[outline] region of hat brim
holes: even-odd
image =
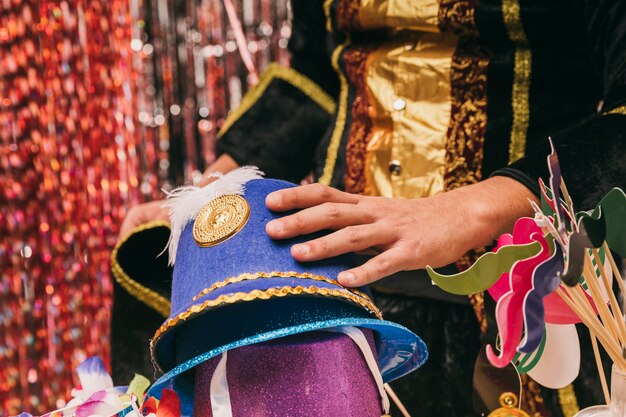
[[[162,389],[169,386],[176,386],[187,405],[193,404],[193,386],[187,378],[196,366],[227,351],[241,347],[256,344],[291,335],[342,326],[352,326],[371,329],[375,331],[378,360],[384,382],[390,382],[407,374],[420,367],[428,359],[428,352],[425,343],[415,334],[408,329],[395,323],[383,320],[355,316],[323,320],[316,320],[301,324],[283,327],[255,334],[218,346],[191,358],[176,366],[158,379],[149,391],[149,395],[159,397]],[[166,343],[172,343],[174,339],[170,338]],[[246,307],[252,307],[249,303],[245,303]],[[181,382],[183,376],[185,381]]]

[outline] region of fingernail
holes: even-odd
[[[294,250],[299,252],[302,255],[307,255],[310,251],[310,249],[308,245],[298,244],[299,245],[294,245]]]
[[[278,206],[281,202],[281,198],[279,194],[275,192],[271,193],[266,197],[266,205]]]
[[[266,230],[268,234],[277,235],[281,234],[283,230],[283,227],[280,221],[275,221],[275,220],[269,222],[266,227]]]
[[[338,279],[341,284],[344,285],[348,286],[352,284],[356,279],[355,275],[353,273],[349,272],[342,272],[338,275]]]

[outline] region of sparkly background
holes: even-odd
[[[71,372],[86,356],[99,355],[108,362],[109,311],[112,290],[108,255],[116,240],[118,229],[128,207],[139,202],[161,197],[161,189],[193,181],[213,158],[215,134],[228,111],[237,106],[248,86],[248,71],[243,64],[221,0],[0,0],[0,417],[27,411],[40,414],[62,406],[76,383]],[[274,59],[287,64],[286,44],[290,31],[286,0],[236,0],[235,4],[257,71]]]

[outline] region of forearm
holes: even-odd
[[[493,177],[479,183],[454,190],[435,197],[448,199],[445,205],[448,213],[441,213],[450,219],[456,219],[458,229],[466,231],[458,235],[461,245],[467,250],[491,244],[501,234],[511,231],[517,219],[526,216],[534,216],[529,200],[538,202],[538,197],[522,184],[510,178],[504,177]]]

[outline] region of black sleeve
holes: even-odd
[[[241,165],[255,165],[260,167],[268,177],[279,178],[295,181],[302,179],[312,168],[314,151],[332,119],[338,87],[338,77],[332,67],[326,46],[327,42],[326,20],[322,0],[292,0],[292,33],[288,46],[291,56],[291,68],[282,68],[275,64],[270,66],[262,75],[259,83],[246,94],[239,108],[229,115],[218,135],[217,150],[218,155],[226,153]]]
[[[602,76],[604,92],[602,112],[560,133],[555,134],[552,138],[558,154],[563,177],[567,185],[577,210],[585,210],[593,208],[607,191],[614,187],[626,188],[626,3],[622,0],[587,0],[585,10],[588,33],[589,48]],[[495,171],[493,175],[505,176],[518,180],[538,195],[537,178],[549,179],[546,157],[550,151],[547,141],[545,145],[505,168]]]

